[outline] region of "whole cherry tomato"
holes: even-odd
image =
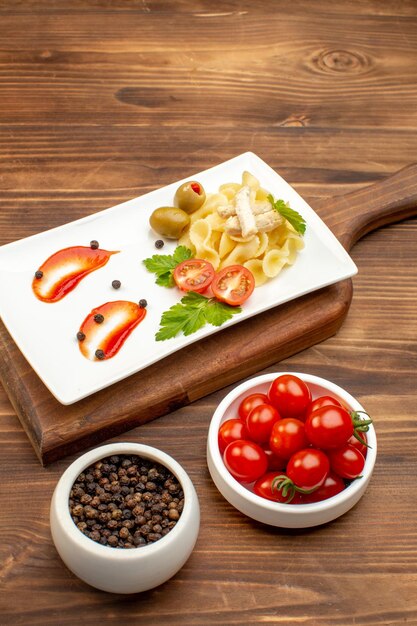
[[[200,293],[204,292],[212,282],[215,272],[213,266],[207,261],[199,259],[190,259],[180,263],[175,269],[173,275],[175,282],[180,289],[184,291],[192,291]]]
[[[253,442],[245,440],[240,440],[229,443],[224,452],[223,459],[226,467],[235,479],[241,482],[250,483],[256,480],[266,472],[267,468],[267,460],[264,450],[257,444]]]
[[[258,443],[265,443],[269,440],[273,426],[281,418],[278,412],[271,404],[261,404],[252,409],[246,419],[246,426],[249,433],[249,438]]]
[[[290,459],[287,466],[287,474],[296,486],[304,490],[308,490],[317,488],[323,484],[329,472],[330,468],[329,460],[325,453],[320,450],[312,448],[306,448],[295,453]]]
[[[253,393],[243,399],[240,404],[238,410],[239,416],[242,420],[246,420],[250,412],[257,406],[261,404],[268,404],[269,400],[267,394],[257,393]]]
[[[225,302],[232,306],[238,306],[247,300],[254,290],[255,284],[254,276],[250,270],[240,265],[232,265],[224,268],[217,273],[212,281],[211,288],[214,295],[219,301]]]
[[[347,443],[358,449],[362,454],[366,459],[367,451],[367,446],[360,442],[358,440],[353,434],[348,441]],[[365,432],[359,432],[358,434],[361,439],[366,443],[367,443],[367,437]]]
[[[329,406],[325,405],[310,414],[305,423],[305,432],[310,443],[315,447],[326,450],[339,448],[345,444],[352,435],[354,429],[352,419],[347,410],[340,406]]]
[[[350,479],[358,478],[361,474],[365,463],[365,459],[361,452],[356,448],[349,444],[346,445],[336,450],[329,451],[329,458],[332,471],[343,478]]]
[[[320,396],[311,402],[306,411],[304,422],[308,418],[310,414],[311,414],[318,409],[324,406],[343,406],[336,398],[329,396]]]
[[[302,421],[294,418],[286,418],[278,421],[273,425],[270,440],[270,449],[276,455],[285,459],[289,459],[294,453],[308,445],[308,441],[306,437],[304,425]]]
[[[288,496],[284,497],[281,490],[274,488],[272,484],[277,475],[284,476],[284,473],[277,474],[277,472],[267,472],[256,481],[253,488],[255,494],[269,500],[282,503],[286,503]],[[301,495],[297,492],[289,504],[301,504]]]
[[[317,489],[311,493],[302,495],[302,503],[312,503],[321,501],[329,498],[339,493],[345,489],[345,484],[341,477],[331,472],[329,472],[323,484]]]
[[[242,439],[249,439],[249,434],[245,425],[243,421],[239,419],[230,419],[221,424],[218,434],[218,443],[220,452],[222,455],[224,451],[228,444],[234,441]]]
[[[268,394],[271,404],[276,407],[282,418],[288,418],[302,416],[306,410],[311,401],[311,393],[307,385],[299,378],[293,375],[288,374],[277,377],[271,384]]]

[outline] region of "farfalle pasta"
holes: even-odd
[[[303,238],[293,227],[269,202],[269,192],[262,188],[258,179],[248,172],[242,174],[242,183],[227,183],[220,186],[218,193],[208,194],[205,203],[190,216],[190,226],[187,232],[180,238],[179,243],[190,248],[196,257],[209,261],[216,270],[235,264],[243,265],[251,271],[254,276],[256,286],[264,284],[268,279],[273,278],[286,266],[294,263],[298,253],[304,246]]]

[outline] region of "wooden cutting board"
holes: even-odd
[[[107,439],[187,404],[330,337],[339,329],[348,311],[352,296],[352,281],[346,280],[312,293],[233,326],[192,345],[108,388],[70,406],[63,406],[53,397],[29,365],[0,321],[0,377],[7,393],[43,465]],[[328,199],[313,207],[348,251],[360,237],[372,230],[417,214],[417,165],[411,165],[385,180],[350,194]]]

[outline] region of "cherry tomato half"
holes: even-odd
[[[239,416],[242,420],[246,420],[250,412],[257,406],[264,404],[268,404],[269,400],[267,394],[258,393],[254,393],[244,398],[241,402],[238,409]]]
[[[254,276],[248,269],[240,265],[233,265],[224,268],[216,274],[211,285],[212,292],[217,299],[232,306],[238,306],[247,300],[253,292],[255,285]]]
[[[268,442],[270,437],[273,426],[280,418],[278,411],[271,404],[261,404],[253,408],[246,419],[246,426],[249,433],[249,438],[258,443],[264,443]]]
[[[271,404],[276,407],[282,417],[287,418],[302,416],[305,412],[311,401],[311,393],[307,385],[299,378],[293,375],[281,375],[274,380],[271,385],[268,394]]]
[[[347,444],[341,448],[329,451],[329,458],[332,471],[343,478],[350,479],[358,478],[361,474],[365,463],[365,459],[361,452],[356,448],[349,444]]]
[[[287,474],[297,487],[307,490],[317,488],[323,484],[329,472],[330,468],[329,460],[325,453],[320,450],[312,448],[306,448],[295,453],[290,459],[287,466]]]
[[[209,286],[212,283],[215,271],[212,265],[207,261],[199,259],[190,259],[180,263],[175,269],[173,275],[175,282],[180,289],[184,291],[193,291],[199,293],[204,292]]]
[[[229,443],[224,452],[223,459],[226,467],[235,479],[241,482],[250,483],[256,480],[266,472],[267,468],[267,460],[264,450],[257,444],[253,442],[245,440],[240,440]]]
[[[285,476],[285,473],[267,472],[256,481],[253,488],[255,494],[266,499],[277,502],[286,503],[288,496],[284,497],[281,490],[272,487],[272,483],[277,476]],[[296,493],[289,504],[301,504],[301,494]]]
[[[304,422],[309,416],[311,414],[318,409],[324,406],[343,406],[337,399],[330,396],[320,396],[311,402],[307,409]]]
[[[312,413],[307,419],[305,423],[305,432],[310,443],[315,447],[326,450],[339,448],[345,444],[353,434],[353,424],[351,416],[342,406],[323,406]]]
[[[219,429],[218,436],[218,442],[220,453],[222,454],[229,443],[233,441],[249,438],[249,434],[245,425],[243,421],[239,419],[230,419],[221,424]]]
[[[345,484],[341,477],[331,472],[329,472],[323,484],[317,489],[313,492],[309,494],[303,494],[302,499],[302,503],[312,503],[321,501],[329,498],[339,493],[345,489]]]
[[[270,449],[276,455],[285,459],[289,459],[294,453],[308,445],[308,441],[305,434],[305,430],[303,422],[294,418],[286,418],[278,421],[273,425],[270,440]]]

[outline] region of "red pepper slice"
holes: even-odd
[[[146,314],[146,308],[140,306],[136,303],[128,301],[112,301],[101,305],[90,312],[81,325],[79,330],[78,337],[85,337],[79,341],[79,348],[82,353],[87,359],[94,360],[107,360],[115,356],[131,333],[144,318]],[[104,319],[101,322],[101,315]]]
[[[35,295],[38,299],[44,302],[51,303],[59,301],[77,286],[80,281],[88,274],[106,265],[111,255],[119,253],[116,251],[109,251],[98,248],[94,249],[90,247],[76,246],[72,246],[61,250],[51,255],[40,267],[36,274],[41,276],[40,278],[34,277],[32,284],[32,288]]]

